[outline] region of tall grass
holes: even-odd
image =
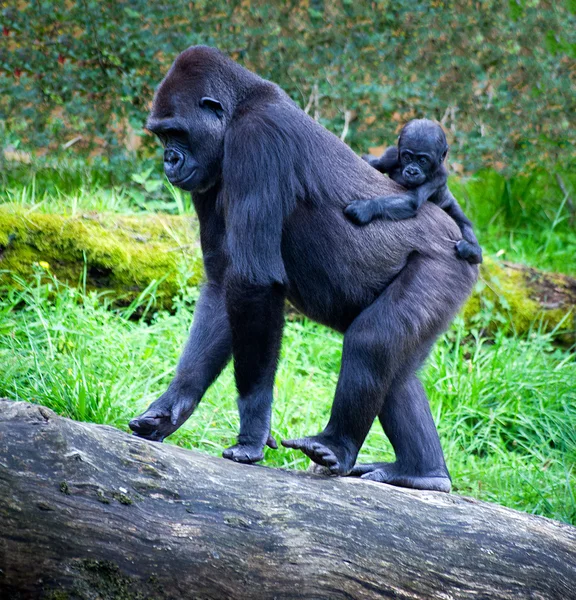
[[[490,341],[468,334],[460,321],[438,342],[422,374],[439,428],[456,491],[576,524],[576,362],[575,355],[553,345],[553,336],[534,330],[527,339],[497,335]],[[148,322],[130,320],[130,312],[111,309],[106,296],[42,279],[30,284],[21,283],[0,290],[0,396],[42,403],[71,418],[113,425],[125,429],[129,419],[147,406],[168,384],[192,320],[193,299],[179,300],[174,314],[157,313]],[[339,370],[342,340],[338,334],[306,320],[288,320],[277,379],[273,417],[273,434],[278,438],[317,433],[327,421]],[[229,367],[211,388],[193,417],[170,438],[171,442],[217,455],[233,441],[239,427],[232,373]],[[392,451],[379,426],[375,424],[361,452],[361,461],[392,459]],[[295,450],[266,450],[264,465],[306,469],[309,460]]]
[[[486,254],[493,254],[504,260],[522,263],[546,270],[576,274],[576,178],[574,173],[552,173],[535,167],[530,173],[505,177],[492,170],[486,170],[476,173],[473,177],[461,178],[453,177],[450,181],[450,188],[474,223],[481,244]]]
[[[451,189],[475,224],[476,232],[485,252],[513,262],[525,263],[538,268],[576,275],[576,178],[573,173],[551,173],[535,168],[531,173],[505,177],[492,170],[481,171],[472,177],[453,177],[450,181]],[[88,211],[135,213],[146,211],[159,211],[177,214],[188,214],[193,211],[190,195],[174,187],[163,178],[157,165],[147,160],[143,165],[131,164],[122,165],[126,175],[121,186],[110,182],[118,179],[118,173],[98,170],[98,162],[91,166],[84,162],[68,160],[56,165],[41,164],[25,170],[20,168],[0,174],[0,202],[15,203],[42,211],[75,214]]]
[[[576,524],[576,357],[572,350],[554,346],[554,335],[540,332],[536,323],[529,337],[505,336],[499,332],[487,340],[457,321],[436,346],[422,374],[457,491]],[[125,429],[128,421],[161,393],[170,381],[191,322],[197,290],[186,290],[176,304],[175,313],[153,313],[154,285],[127,309],[115,310],[107,293],[86,293],[81,280],[76,288],[48,278],[43,270],[32,283],[17,280],[0,290],[0,396],[42,403],[71,418],[113,425]],[[575,177],[534,170],[533,174],[506,179],[493,172],[478,173],[474,178],[451,180],[451,188],[473,220],[485,253],[543,268],[576,275],[576,235],[573,224]],[[113,172],[64,163],[55,168],[1,173],[0,202],[14,202],[34,210],[72,214],[90,211],[129,213],[158,210],[187,215],[192,209],[189,196],[168,185],[146,164],[139,173],[132,170],[122,187],[113,186]],[[308,320],[288,320],[277,379],[273,417],[273,433],[278,439],[320,432],[328,418],[340,365],[342,337]],[[211,388],[193,417],[169,441],[217,455],[234,441],[239,425],[233,376],[229,367]],[[361,461],[393,460],[393,452],[379,425],[375,424],[361,452]],[[309,460],[295,450],[265,450],[265,465],[306,469]],[[135,313],[147,315],[147,319],[134,320]]]

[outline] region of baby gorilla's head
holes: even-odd
[[[400,134],[398,144],[399,157],[402,168],[402,175],[409,187],[418,187],[430,179],[441,165],[445,158],[448,151],[448,146],[444,132],[439,125],[427,119],[415,119],[406,124]]]

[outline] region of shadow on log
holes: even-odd
[[[576,527],[453,495],[406,490],[349,478],[326,478],[313,474],[242,465],[174,447],[141,440],[109,427],[75,422],[58,416],[42,406],[0,400],[0,598],[14,600],[35,598],[120,600],[137,599],[219,600],[423,598],[572,599],[576,599]]]

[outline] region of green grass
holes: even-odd
[[[452,177],[449,186],[469,217],[473,220],[478,237],[485,253],[512,262],[523,263],[540,269],[576,275],[576,213],[574,207],[576,200],[576,178],[573,173],[550,173],[541,169],[534,169],[531,173],[505,177],[492,170],[481,171],[472,177],[460,178]]]
[[[422,374],[453,478],[455,491],[576,524],[576,356],[553,345],[553,336],[540,334],[536,328],[526,340],[497,334],[493,340],[481,339],[465,331],[458,321],[438,343]],[[147,406],[168,384],[192,320],[194,291],[178,302],[176,312],[156,314],[149,322],[131,320],[132,310],[111,310],[105,295],[88,294],[53,280],[43,284],[39,279],[32,284],[0,290],[0,396],[46,404],[60,414],[79,420],[110,424],[125,430],[128,420]],[[273,418],[273,434],[279,439],[319,432],[327,420],[338,375],[342,342],[340,335],[306,320],[288,320],[277,379]],[[233,377],[229,367],[212,387],[192,418],[170,438],[171,442],[217,455],[235,440],[238,424]],[[378,425],[374,426],[362,450],[361,461],[392,459],[391,448]],[[295,450],[266,450],[264,465],[300,469],[308,467],[308,460]]]
[[[507,178],[492,170],[481,171],[472,177],[451,177],[450,187],[468,215],[474,222],[477,235],[486,255],[493,255],[507,261],[523,263],[542,269],[576,275],[576,214],[573,209],[576,202],[576,171],[565,173],[551,173],[537,168],[527,174],[514,175]],[[0,203],[6,202],[15,203],[41,211],[68,214],[91,211],[117,212],[130,214],[146,211],[164,211],[179,214],[188,214],[193,210],[189,195],[173,187],[161,175],[160,164],[147,160],[140,168],[136,163],[123,166],[122,187],[110,183],[119,177],[102,169],[100,163],[90,164],[85,161],[62,160],[22,166],[0,172]]]

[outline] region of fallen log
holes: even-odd
[[[15,600],[34,598],[121,600],[143,598],[189,600],[281,599],[472,598],[477,599],[576,599],[576,528],[547,519],[454,495],[406,490],[350,478],[329,478],[307,473],[241,465],[168,445],[143,441],[112,428],[70,421],[43,407],[21,402],[0,401],[0,597]]]

